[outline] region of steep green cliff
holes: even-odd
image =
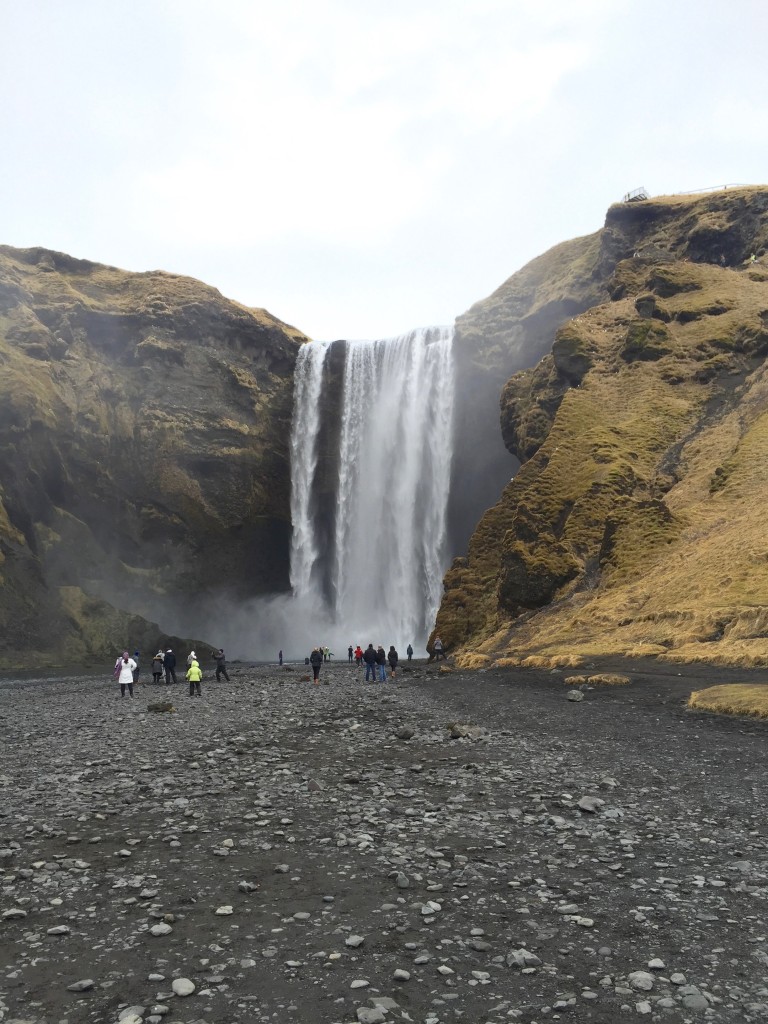
[[[762,518],[768,495],[762,452],[768,432],[766,355],[768,351],[768,188],[750,188],[692,197],[673,197],[612,207],[596,240],[590,288],[605,297],[550,333],[548,353],[537,366],[510,378],[501,395],[501,431],[510,452],[523,467],[478,524],[465,558],[458,558],[448,573],[436,627],[444,641],[476,664],[499,658],[587,656],[602,653],[653,653],[673,658],[764,662],[768,657],[768,561]],[[552,273],[572,279],[568,264],[551,264]]]
[[[158,620],[169,631],[184,621],[185,606],[224,591],[234,596],[286,588],[290,521],[289,439],[294,362],[304,336],[262,310],[244,308],[197,281],[161,272],[133,274],[41,249],[18,250],[0,246],[0,623],[0,664],[103,656],[107,637],[90,635],[97,602],[104,600],[122,611]],[[70,587],[94,602],[92,616],[83,616]],[[126,640],[116,619],[109,632],[121,649]]]

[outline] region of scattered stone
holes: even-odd
[[[631,987],[640,991],[652,991],[654,984],[654,978],[650,973],[643,971],[634,971],[629,974],[628,981]]]
[[[93,679],[55,686],[42,680],[33,729],[29,723],[29,691],[2,682],[0,765],[1,1014],[12,1020],[95,1020],[168,1024],[216,1019],[310,1019],[319,998],[333,1021],[413,1019],[424,1022],[621,1018],[762,1019],[767,1013],[768,940],[759,900],[766,883],[760,825],[767,804],[758,780],[766,763],[763,723],[679,722],[677,697],[645,703],[643,673],[633,673],[632,698],[616,690],[578,722],[562,707],[562,690],[534,677],[523,687],[503,686],[493,673],[421,681],[416,670],[404,685],[365,687],[339,666],[323,666],[334,686],[315,690],[266,667],[243,668],[235,685],[210,686],[207,697],[164,719],[108,697]],[[696,965],[693,949],[705,950],[693,986],[665,965]],[[180,982],[192,986],[191,1013],[177,1000]],[[69,856],[78,844],[93,844],[93,862]],[[44,1008],[33,1002],[45,971],[50,977]],[[468,731],[449,742],[445,722],[450,717]],[[76,958],[94,977],[70,982]],[[608,764],[618,765],[619,781],[604,774]],[[397,729],[413,730],[403,743]]]
[[[96,982],[92,979],[82,979],[67,986],[67,990],[73,992],[84,992],[89,991],[94,988]]]
[[[384,1024],[387,1018],[381,1008],[375,1007],[371,1008],[367,1007],[360,1007],[356,1010],[356,1014],[359,1024]]]
[[[584,812],[592,814],[597,813],[598,810],[605,805],[605,801],[596,797],[587,795],[580,798],[577,805]]]
[[[180,997],[187,997],[194,993],[196,989],[195,984],[190,980],[186,978],[173,979],[172,988],[174,994]]]

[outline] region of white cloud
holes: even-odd
[[[598,228],[608,204],[639,183],[655,192],[763,177],[768,155],[763,129],[768,72],[761,53],[767,17],[763,0],[743,0],[725,14],[719,0],[674,4],[659,0],[365,0],[131,0],[131,4],[105,4],[103,0],[31,1],[6,7],[0,43],[0,132],[4,145],[0,207],[1,241],[17,245],[38,244],[138,270],[159,267],[200,277],[236,299],[263,306],[317,336],[372,335],[431,321],[448,322],[550,244]]]
[[[243,245],[285,238],[324,238],[328,244],[371,246],[380,244],[422,211],[460,158],[462,146],[489,132],[508,137],[542,112],[562,78],[588,58],[587,44],[518,31],[508,4],[394,6],[383,8],[337,3],[228,4],[228,23],[217,30],[233,32],[238,43],[225,61],[217,51],[210,55],[200,37],[188,43],[200,58],[205,89],[199,93],[198,136],[176,160],[148,167],[127,186],[136,220],[148,234],[162,229],[197,243]]]

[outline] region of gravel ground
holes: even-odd
[[[347,665],[325,666],[319,688],[301,680],[305,670],[233,666],[231,683],[204,681],[202,699],[188,697],[185,685],[169,688],[177,713],[149,713],[148,701],[165,698],[166,687],[140,688],[135,700],[119,699],[115,682],[83,677],[40,681],[0,680],[0,1021],[54,1024],[293,1022],[507,1022],[662,1020],[762,1021],[768,1017],[768,857],[765,790],[768,725],[684,710],[689,691],[712,683],[760,678],[754,673],[658,666],[651,662],[594,666],[630,673],[632,686],[586,691],[583,702],[569,702],[562,672],[437,673],[421,664],[384,685],[364,685]]]

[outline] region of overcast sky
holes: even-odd
[[[316,338],[391,336],[416,326],[448,323],[535,256],[557,242],[600,228],[608,205],[641,184],[654,194],[768,180],[768,62],[765,57],[768,6],[761,0],[328,0],[0,0],[0,242],[21,247],[42,246],[137,271],[159,268],[200,278],[241,303],[262,306]]]

